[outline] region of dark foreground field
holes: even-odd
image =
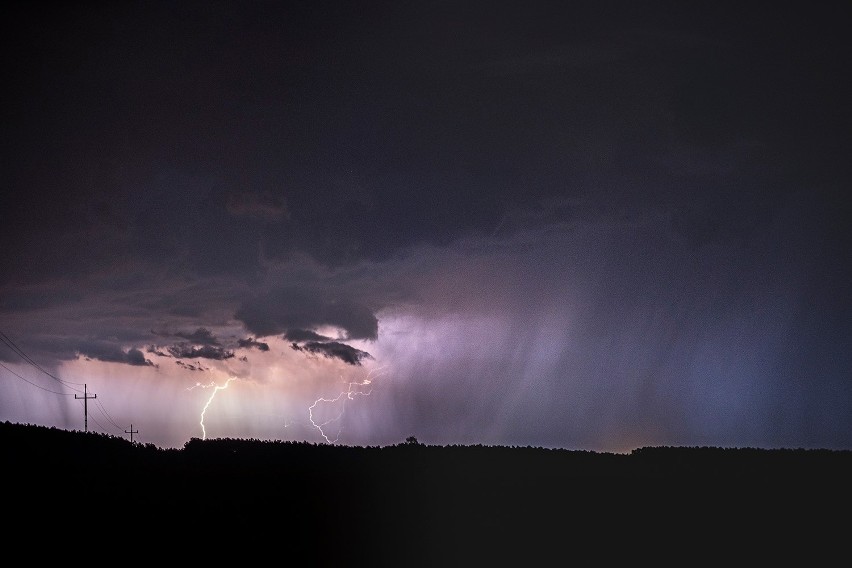
[[[753,563],[780,560],[827,564],[839,553],[848,558],[852,506],[852,451],[784,449],[643,448],[624,454],[514,447],[436,446],[408,443],[385,447],[355,447],[235,439],[191,440],[180,450],[165,450],[116,437],[0,422],[5,488],[4,527],[7,546],[27,537],[49,538],[28,552],[47,560],[51,554],[84,554],[111,549],[110,564],[186,561],[200,563],[281,564],[315,566],[527,566],[620,563],[624,561]]]

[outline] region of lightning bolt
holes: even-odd
[[[220,386],[211,381],[209,385],[204,385],[199,382],[192,386],[187,388],[186,390],[192,390],[196,388],[213,388],[213,390],[202,410],[200,417],[200,424],[202,431],[202,440],[206,439],[206,431],[204,423],[204,419],[205,413],[218,392],[227,388],[230,382],[237,379],[235,377],[230,377],[224,384]]]
[[[387,366],[383,366],[370,371],[362,381],[351,381],[347,383],[341,376],[342,381],[347,384],[347,389],[341,392],[339,395],[332,399],[320,397],[309,407],[309,418],[311,423],[320,433],[327,443],[333,444],[337,442],[342,431],[342,426],[338,428],[336,437],[331,440],[324,429],[328,425],[341,420],[345,413],[346,406],[346,402],[353,400],[358,396],[369,396],[372,392],[373,387],[371,385],[376,378],[386,374],[383,370]],[[314,411],[319,403],[334,404],[341,401],[340,410],[335,416],[320,423],[315,422],[314,417]],[[367,390],[362,387],[369,387]]]

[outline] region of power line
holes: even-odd
[[[99,422],[93,417],[91,417],[92,421],[102,430],[100,431],[105,431],[105,430]]]
[[[0,366],[18,378],[29,384],[47,392],[64,396],[72,396],[72,393],[64,393],[48,389],[29,380],[8,367],[4,363],[0,362]],[[121,431],[122,427],[115,422],[104,407],[100,399],[95,399],[97,400],[96,404],[101,412],[114,427],[117,431]],[[98,425],[102,431],[106,429],[92,416],[92,420]],[[82,399],[82,397],[75,397],[76,398]]]
[[[101,399],[97,399],[95,403],[98,408],[107,419],[116,429],[120,431],[123,428],[117,424],[112,418],[103,406],[100,400]]]
[[[71,396],[71,393],[64,393],[48,389],[30,381],[17,373],[11,369],[1,362],[0,361],[0,366],[1,366],[14,375],[24,381],[31,385],[50,393],[66,396]]]
[[[78,390],[80,389],[75,389],[70,385],[83,385],[83,383],[75,383],[63,380],[55,376],[40,366],[24,352],[4,333],[0,330],[0,340],[28,363],[53,379],[66,386],[67,386],[73,390]]]
[[[56,381],[72,390],[81,391],[81,390],[70,385],[81,385],[84,387],[83,391],[83,396],[74,395],[75,399],[83,400],[84,410],[84,429],[88,432],[88,408],[87,401],[91,399],[97,399],[97,395],[88,396],[87,391],[87,385],[84,383],[75,383],[58,378],[43,368],[30,357],[21,349],[4,333],[0,330],[0,341],[19,356],[27,363]],[[0,365],[12,374],[31,385],[51,393],[66,396],[71,396],[71,393],[64,393],[50,390],[28,380],[0,362]],[[96,405],[101,412],[117,431],[121,431],[122,427],[113,420],[100,400],[96,400]],[[95,423],[102,431],[106,430],[93,416],[92,419]]]

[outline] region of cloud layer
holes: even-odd
[[[143,424],[150,436],[176,445],[200,431],[327,441],[324,423],[348,443],[396,442],[414,434],[423,442],[507,443],[609,449],[656,443],[677,444],[852,447],[850,331],[849,168],[852,93],[842,80],[852,61],[839,6],[774,6],[771,19],[760,5],[643,4],[474,2],[465,4],[275,5],[225,2],[221,11],[199,2],[78,9],[14,6],[1,39],[9,83],[3,96],[4,165],[0,173],[0,328],[21,350],[0,344],[0,417],[74,426],[80,418],[74,389],[92,385],[116,422]],[[98,429],[116,426],[104,415]]]

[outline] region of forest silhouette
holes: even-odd
[[[0,446],[5,460],[6,484],[22,499],[6,510],[15,527],[43,526],[47,519],[93,515],[118,535],[186,547],[187,542],[241,545],[244,559],[273,545],[282,552],[309,555],[308,565],[373,566],[527,565],[554,562],[561,553],[571,557],[570,547],[609,544],[595,553],[604,557],[652,538],[677,539],[682,545],[711,546],[707,538],[744,543],[758,535],[772,535],[773,542],[801,542],[806,534],[843,543],[849,522],[836,520],[849,514],[852,451],[697,447],[644,447],[625,454],[530,447],[425,445],[412,436],[394,446],[368,447],[247,439],[191,439],[180,449],[165,449],[109,435],[6,422],[0,424]]]

